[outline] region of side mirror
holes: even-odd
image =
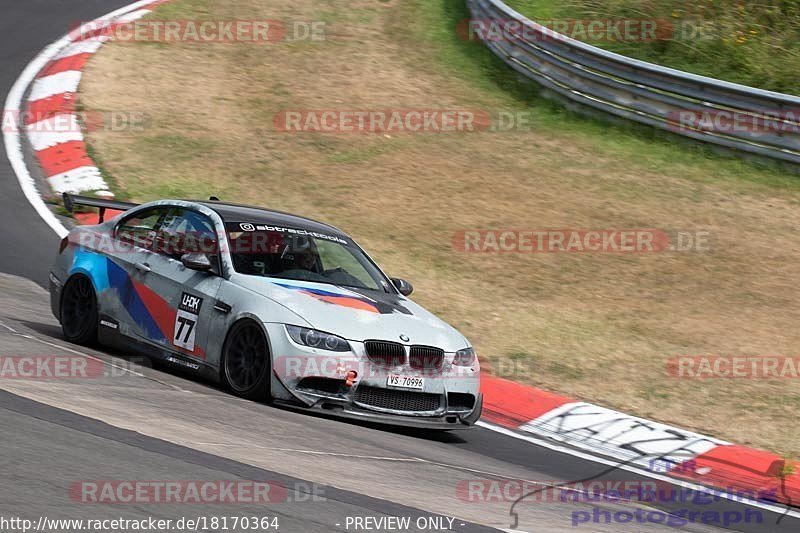
[[[407,281],[403,279],[399,278],[390,278],[395,287],[401,294],[405,296],[409,296],[414,290],[412,285]]]
[[[181,256],[181,262],[186,268],[197,271],[207,272],[212,270],[213,266],[207,255],[203,253],[191,252],[192,253],[187,253]]]

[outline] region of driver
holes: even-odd
[[[314,243],[309,237],[300,235],[293,235],[290,239],[282,255],[282,259],[288,263],[287,270],[295,269],[306,270],[312,272],[317,273],[317,255]]]
[[[303,252],[297,253],[294,254],[294,269],[302,269],[314,272],[316,272],[316,255],[308,250]]]

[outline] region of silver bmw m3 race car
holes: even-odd
[[[407,298],[413,287],[405,280],[387,277],[352,238],[332,226],[290,214],[211,200],[207,201],[160,200],[140,205],[64,194],[67,210],[82,205],[100,209],[100,224],[75,227],[61,242],[49,279],[52,311],[62,326],[65,339],[78,344],[98,343],[153,358],[221,381],[232,393],[246,398],[294,405],[342,416],[387,423],[441,429],[467,428],[479,419],[483,403],[479,390],[479,363],[472,345],[458,331]],[[103,220],[107,209],[124,211],[108,221]]]

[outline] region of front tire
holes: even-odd
[[[98,323],[98,311],[96,295],[92,283],[86,276],[78,275],[69,279],[62,292],[60,315],[62,330],[65,339],[70,342],[81,345],[91,345],[97,343]]]
[[[236,395],[251,400],[261,401],[270,399],[269,388],[269,382],[271,374],[269,350],[266,338],[260,326],[251,320],[243,320],[235,324],[229,332],[223,348],[220,373],[223,382],[228,389]]]

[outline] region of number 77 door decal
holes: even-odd
[[[176,315],[172,342],[176,346],[183,348],[189,351],[193,351],[195,346],[195,340],[196,326],[203,299],[184,292],[181,297],[181,301]]]

